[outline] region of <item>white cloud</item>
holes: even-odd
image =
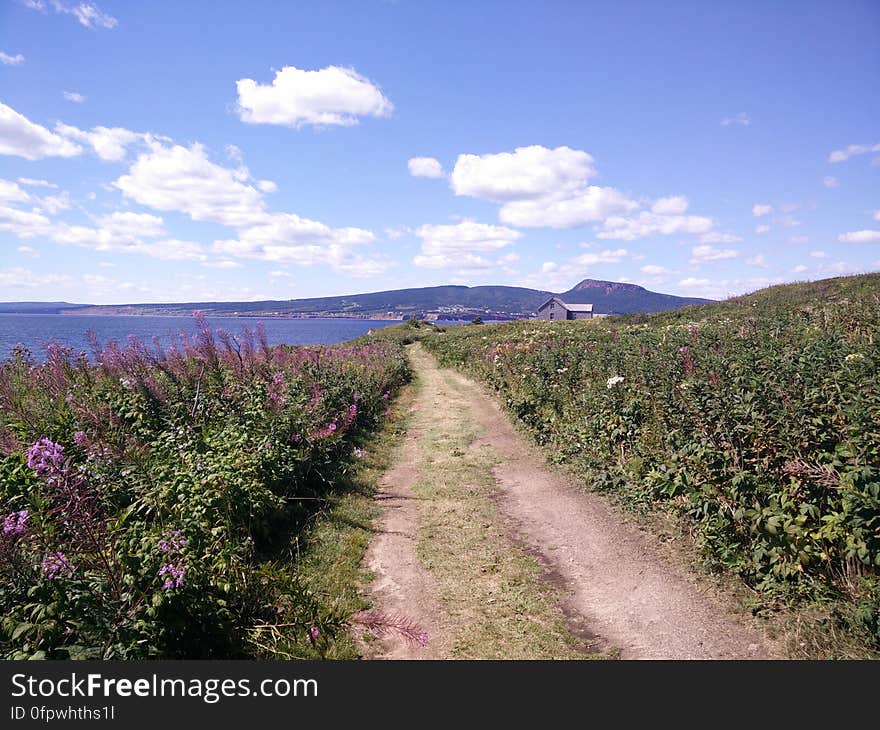
[[[133,132],[126,129],[117,127],[111,128],[100,126],[95,127],[88,131],[81,130],[74,126],[58,123],[55,128],[56,132],[63,136],[91,146],[100,159],[107,161],[121,161],[126,155],[128,146],[140,141],[149,141],[148,135]]]
[[[242,264],[238,262],[230,260],[220,260],[218,261],[213,261],[205,262],[201,265],[210,268],[225,270],[237,269],[242,267]]]
[[[757,217],[761,217],[769,214],[773,212],[773,206],[768,204],[754,204],[752,210],[753,216]]]
[[[722,119],[721,124],[723,126],[729,126],[733,125],[748,126],[751,124],[751,120],[747,113],[743,112],[740,112],[732,117],[726,117]]]
[[[226,168],[209,161],[203,145],[195,144],[188,148],[177,145],[167,146],[152,142],[148,151],[139,155],[127,173],[113,183],[126,197],[158,210],[185,212],[194,220],[215,222],[232,226],[243,226],[264,220],[266,215],[261,193],[249,183],[246,171]]]
[[[439,161],[434,158],[428,157],[416,157],[408,160],[408,170],[410,175],[415,177],[438,178],[442,178],[445,174]]]
[[[862,145],[854,144],[842,149],[833,151],[828,158],[829,163],[836,163],[845,161],[854,156],[876,152],[880,152],[880,143],[871,145]]]
[[[80,104],[86,102],[86,97],[78,92],[63,91],[62,94],[64,99],[70,102]]]
[[[700,236],[700,242],[705,243],[734,243],[742,240],[740,237],[730,233],[725,233],[717,231],[711,231]]]
[[[650,276],[663,276],[672,273],[670,269],[662,266],[649,264],[650,265],[645,265],[640,268],[641,272]]]
[[[26,211],[6,206],[0,205],[0,231],[6,231],[24,239],[28,239],[43,235],[51,231],[52,227],[51,221],[44,215],[37,211]]]
[[[868,243],[880,241],[880,231],[876,230],[858,230],[860,231],[849,232],[839,235],[837,240],[847,243]]]
[[[879,221],[880,221],[880,209],[873,211],[873,219]]]
[[[630,256],[626,249],[621,248],[616,250],[606,250],[596,253],[588,253],[582,254],[572,260],[573,264],[584,266],[590,266],[601,263],[606,264],[618,264]]]
[[[763,224],[758,226],[755,229],[755,233],[760,235],[766,233],[770,231],[770,226],[768,225]]]
[[[7,105],[0,103],[0,154],[19,156],[29,160],[35,160],[51,156],[70,157],[81,154],[82,148],[78,145],[29,120],[24,116]]]
[[[39,251],[30,246],[22,245],[17,248],[17,252],[30,255],[36,259],[40,256]]]
[[[794,202],[788,202],[780,205],[780,210],[784,213],[790,213],[800,209],[801,208],[801,204]]]
[[[792,270],[793,273],[802,273],[808,270],[808,267],[802,264],[795,266]]]
[[[277,184],[273,181],[267,180],[259,180],[256,184],[260,191],[264,193],[271,193],[276,192],[278,188]]]
[[[586,181],[596,174],[592,166],[593,159],[588,153],[565,146],[551,149],[538,145],[517,148],[512,152],[482,155],[466,154],[459,155],[450,178],[452,188],[456,195],[473,197],[501,202],[565,197],[580,193],[586,185]]]
[[[0,51],[0,62],[4,65],[20,65],[25,61],[25,57],[20,53],[13,56],[2,51]]]
[[[468,221],[456,224],[442,225],[422,225],[415,232],[422,241],[421,253],[425,256],[450,256],[492,252],[508,246],[523,236],[521,233],[510,228]]]
[[[767,268],[767,263],[764,254],[757,254],[754,256],[746,259],[745,263],[748,265],[757,267],[762,268]]]
[[[708,217],[689,215],[660,215],[651,212],[643,211],[633,218],[611,217],[604,221],[604,230],[596,235],[603,239],[632,240],[658,235],[691,234],[708,234],[714,226],[714,221]]]
[[[97,28],[112,29],[118,25],[117,19],[103,12],[94,4],[90,2],[81,2],[74,4],[65,3],[58,0],[48,0],[56,13],[70,15],[76,19],[83,26],[89,28]],[[33,9],[43,10],[46,3],[29,0],[22,4]]]
[[[806,236],[791,236],[788,240],[789,243],[799,245],[805,244],[809,242],[809,238]]]
[[[718,249],[708,245],[695,246],[691,250],[692,257],[690,264],[697,264],[720,260],[725,260],[739,257],[739,252],[733,249]]]
[[[51,215],[55,215],[60,211],[69,209],[72,205],[70,199],[69,193],[65,191],[59,194],[36,199],[38,207]]]
[[[14,288],[26,288],[31,289],[44,286],[69,284],[72,280],[70,276],[51,273],[36,274],[30,270],[22,267],[15,267],[6,269],[0,269],[0,286]]]
[[[802,221],[791,216],[786,216],[780,221],[784,227],[796,227],[802,225]]]
[[[238,97],[238,113],[243,122],[257,124],[272,124],[299,127],[306,124],[352,126],[363,116],[388,117],[393,111],[393,105],[372,82],[357,73],[354,69],[332,66],[320,70],[310,71],[289,66],[277,71],[271,85],[262,85],[251,79],[241,79],[236,82]]]
[[[162,218],[151,214],[125,211],[123,212],[116,212],[102,217],[97,220],[98,225],[112,235],[127,239],[146,238],[155,238],[165,235],[164,223]]]
[[[31,200],[31,196],[16,183],[8,180],[0,179],[0,201],[11,202],[26,202]]]
[[[679,215],[683,214],[687,211],[689,204],[688,199],[684,196],[671,196],[656,200],[652,206],[652,212],[661,215]]]
[[[825,187],[830,189],[839,187],[840,183],[839,179],[835,177],[831,176],[826,176],[823,180],[823,184]]]
[[[683,287],[689,288],[710,286],[713,282],[709,279],[705,278],[688,277],[679,281],[678,284]]]
[[[639,206],[617,189],[594,186],[589,186],[566,197],[550,197],[534,200],[523,200],[506,203],[499,212],[501,222],[511,226],[528,227],[571,228],[603,220],[611,216],[630,212]]]
[[[828,258],[829,255],[824,251],[819,250],[813,251],[809,253],[809,257],[820,259]]]
[[[18,183],[26,186],[57,189],[58,185],[42,179],[35,179],[24,177],[19,177],[17,180]]]

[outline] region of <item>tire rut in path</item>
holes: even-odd
[[[414,368],[426,379],[441,380],[466,398],[470,417],[481,436],[470,447],[476,449],[490,448],[501,458],[494,470],[497,486],[497,502],[519,540],[540,559],[558,590],[558,597],[575,632],[586,628],[626,659],[730,659],[767,658],[769,652],[762,637],[745,620],[720,604],[686,569],[664,557],[658,540],[625,520],[606,499],[577,487],[573,482],[549,468],[536,448],[517,432],[495,401],[478,385],[455,371],[440,370],[431,356],[417,346],[409,351]],[[383,482],[383,530],[369,550],[367,564],[378,576],[372,591],[379,609],[399,613],[430,624],[428,630],[437,640],[427,649],[411,649],[402,642],[379,655],[389,658],[444,658],[449,630],[429,573],[420,566],[415,551],[419,516],[409,488],[417,476],[418,434],[409,434],[396,463]],[[415,408],[431,408],[433,404],[416,402]]]

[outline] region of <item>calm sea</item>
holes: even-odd
[[[46,344],[54,342],[71,347],[76,351],[91,352],[85,332],[93,330],[102,344],[112,339],[123,344],[130,334],[150,344],[155,335],[166,345],[177,340],[180,332],[192,334],[196,331],[194,317],[53,315],[45,314],[0,314],[0,359],[8,358],[17,342],[25,345],[39,361],[44,359]],[[333,344],[361,336],[369,330],[398,323],[394,321],[331,318],[321,319],[303,319],[212,317],[207,320],[215,330],[221,329],[238,335],[245,324],[253,330],[262,321],[270,345],[281,344],[299,345],[308,344]]]

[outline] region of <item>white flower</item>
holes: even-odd
[[[556,370],[556,372],[559,374],[563,374],[567,372],[568,370],[568,368],[561,368]]]
[[[853,353],[845,356],[845,361],[848,362],[856,360],[861,360],[865,357],[860,353]]]
[[[610,389],[616,385],[624,381],[624,377],[620,376],[613,376],[607,379],[607,388]]]

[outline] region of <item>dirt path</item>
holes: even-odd
[[[367,564],[376,576],[372,600],[381,611],[409,616],[424,624],[432,640],[424,650],[387,638],[373,655],[386,658],[510,656],[542,658],[564,654],[563,641],[543,640],[564,624],[570,646],[583,653],[600,648],[633,659],[763,658],[769,654],[762,638],[741,619],[722,606],[676,561],[668,560],[658,541],[627,521],[600,496],[588,493],[548,468],[538,452],[514,428],[495,402],[475,383],[453,371],[439,369],[432,357],[416,346],[410,353],[421,383],[411,412],[413,427],[382,487],[382,530],[368,553]],[[469,570],[474,561],[484,566],[490,557],[492,570]],[[590,634],[600,637],[590,646]],[[528,640],[517,643],[523,631]]]

